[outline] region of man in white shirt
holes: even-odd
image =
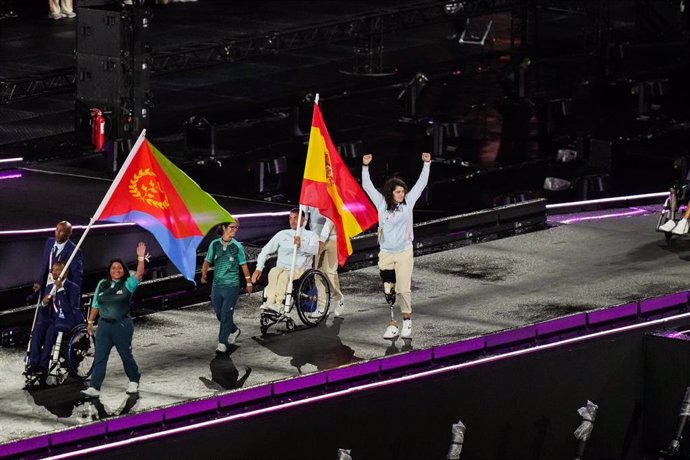
[[[290,292],[288,287],[294,247],[297,246],[293,279],[297,279],[308,269],[313,265],[313,257],[318,253],[319,241],[317,234],[304,228],[307,219],[303,210],[302,213],[301,227],[297,231],[297,223],[300,210],[296,208],[290,211],[289,219],[290,229],[279,231],[262,249],[257,258],[256,268],[250,281],[255,284],[261,276],[265,266],[266,261],[272,254],[277,253],[277,259],[276,266],[269,271],[268,278],[268,283],[264,289],[264,296],[266,300],[260,308],[281,311],[286,292]]]

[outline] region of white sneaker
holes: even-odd
[[[321,318],[324,314],[324,312],[320,310],[316,309],[314,311],[309,314],[309,318],[312,319],[317,319]]]
[[[662,225],[658,226],[658,230],[664,232],[671,232],[674,228],[676,226],[676,222],[670,219],[667,222]]]
[[[228,338],[228,343],[232,345],[233,344],[234,344],[239,337],[241,333],[241,330],[238,326],[235,332],[230,334]]]
[[[412,331],[411,324],[411,319],[404,319],[403,321],[401,335],[400,333],[400,337],[404,339],[412,337],[411,336]]]
[[[65,15],[62,13],[54,13],[56,14],[50,13],[49,16],[50,19],[56,20],[60,20],[65,18]]]
[[[126,394],[132,395],[133,394],[137,394],[139,391],[139,383],[137,382],[130,381],[128,385],[126,390]]]
[[[72,12],[68,12],[62,11],[61,13],[65,18],[72,19],[76,17],[76,13]]]
[[[684,218],[682,218],[675,226],[672,230],[672,233],[678,235],[683,235],[688,233],[689,227],[688,220]]]
[[[92,387],[90,387],[85,390],[81,390],[81,395],[87,398],[95,398],[99,397],[100,393],[100,391]]]
[[[216,352],[223,353],[227,352],[227,347],[226,345],[222,343],[218,343],[217,345]]]
[[[383,338],[386,339],[394,339],[398,337],[399,335],[399,331],[398,327],[394,324],[389,324],[384,333]]]
[[[334,313],[336,317],[343,317],[345,308],[344,301],[342,298],[337,304],[334,310]]]

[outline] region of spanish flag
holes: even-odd
[[[338,246],[338,262],[342,266],[352,252],[350,239],[371,227],[378,221],[378,213],[361,187],[353,177],[340,156],[330,137],[317,103],[315,103],[312,121],[303,181],[299,204],[318,208],[321,214],[333,222],[336,230]]]

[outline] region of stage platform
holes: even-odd
[[[6,442],[88,423],[103,417],[137,413],[242,387],[246,388],[409,351],[420,350],[523,325],[686,290],[683,272],[690,257],[690,241],[674,238],[669,245],[655,229],[658,206],[638,206],[633,208],[551,217],[549,229],[417,257],[413,279],[413,340],[392,343],[381,338],[389,313],[380,289],[378,271],[374,266],[341,274],[347,308],[344,318],[330,318],[318,328],[261,336],[258,321],[259,293],[240,298],[235,318],[243,333],[223,366],[234,379],[223,386],[211,380],[209,364],[216,356],[214,352],[217,322],[207,302],[136,318],[134,352],[143,373],[139,399],[125,397],[126,379],[116,356],[111,359],[99,406],[84,402],[78,395],[84,384],[76,383],[35,391],[23,391],[22,362],[23,348],[0,348],[0,365],[4,370],[0,378],[1,423],[4,428],[0,441]]]

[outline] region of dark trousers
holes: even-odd
[[[127,316],[118,320],[111,322],[102,318],[99,321],[98,328],[95,339],[96,346],[94,363],[90,386],[100,391],[105,376],[107,364],[112,347],[114,346],[119,354],[123,364],[125,372],[131,382],[139,382],[140,376],[138,366],[132,354],[133,322],[131,316]]]
[[[31,336],[31,345],[29,359],[30,367],[34,368],[38,367],[47,370],[52,352],[53,346],[55,344],[58,332],[52,321],[37,321]]]
[[[218,286],[212,285],[211,300],[217,318],[220,323],[218,338],[218,342],[228,345],[228,338],[230,334],[235,332],[237,328],[234,322],[234,310],[239,293],[239,286]]]

